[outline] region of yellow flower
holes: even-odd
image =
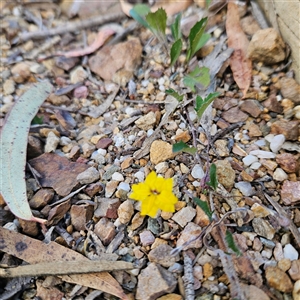
[[[144,182],[132,185],[133,192],[130,196],[130,198],[141,202],[141,215],[148,215],[151,217],[155,217],[159,209],[166,212],[174,212],[175,208],[174,206],[178,200],[176,196],[172,193],[173,183],[173,178],[166,179],[157,176],[153,170],[146,178]]]

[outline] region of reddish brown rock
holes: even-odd
[[[138,282],[136,296],[136,300],[146,300],[144,299],[152,300],[156,299],[160,296],[171,293],[175,290],[177,284],[177,280],[175,276],[170,272],[159,265],[154,263],[150,263],[146,268],[142,270],[138,277]]]
[[[86,193],[91,197],[92,197],[96,194],[103,191],[103,185],[99,182],[95,182],[97,183],[90,184],[85,190]]]
[[[281,198],[283,202],[287,205],[289,205],[297,203],[299,200],[300,202],[300,181],[295,182],[286,180],[287,181],[284,181],[281,192]]]
[[[259,101],[255,100],[246,100],[241,103],[240,108],[243,111],[248,113],[255,118],[257,118],[263,110],[263,108]]]
[[[249,126],[248,131],[249,129],[249,137],[257,137],[262,136],[262,133],[258,125],[257,124],[253,124],[253,123]]]
[[[278,134],[282,134],[285,136],[286,140],[290,140],[294,141],[298,140],[299,134],[299,122],[298,120],[292,121],[290,121],[283,119],[276,121],[271,125],[271,132],[269,133]]]
[[[279,113],[281,114],[283,112],[283,108],[280,102],[279,103],[276,97],[276,94],[271,94],[268,99],[263,102],[263,106],[268,109],[268,110],[272,112]]]
[[[97,142],[96,147],[97,149],[101,148],[102,149],[107,149],[113,142],[114,141],[110,138],[103,138],[101,139]]]
[[[280,269],[277,267],[267,267],[265,271],[265,274],[268,285],[282,292],[288,293],[292,292],[293,288],[293,285],[288,275]]]
[[[276,161],[285,172],[290,173],[294,173],[298,171],[299,167],[299,162],[296,156],[289,153],[285,153],[281,154],[278,154],[276,157]]]
[[[116,199],[105,198],[97,197],[98,206],[97,207],[94,213],[94,215],[96,218],[105,217],[112,219],[117,219],[118,215],[117,211],[121,203],[119,199],[115,198]]]
[[[296,105],[300,104],[300,86],[296,81],[295,79],[286,77],[282,77],[279,82],[280,83],[281,91],[283,97],[293,101]]]
[[[142,48],[141,44],[138,38],[133,38],[128,41],[114,45],[105,47],[98,51],[97,54],[92,56],[89,60],[89,65],[91,70],[105,80],[109,80],[112,81],[118,72],[126,71],[131,73],[131,77],[133,74],[133,72],[140,63],[141,62]]]
[[[95,234],[100,238],[104,245],[108,245],[112,241],[116,234],[116,230],[114,224],[111,222],[106,218],[101,218],[97,223],[94,230]]]
[[[20,219],[19,220],[20,225],[22,229],[22,231],[23,233],[28,235],[31,236],[37,236],[39,231],[39,230],[38,226],[36,222],[28,221]]]
[[[295,281],[300,280],[300,259],[292,261],[291,267],[288,272],[291,278]]]
[[[85,230],[86,228],[86,223],[92,219],[94,209],[93,206],[89,205],[72,205],[70,212],[72,225],[73,225],[75,229],[79,231],[81,230]]]
[[[245,121],[248,117],[248,115],[243,112],[237,107],[234,107],[222,113],[222,118],[226,121],[230,123],[237,123],[243,121]]]
[[[31,208],[36,209],[41,208],[48,204],[53,198],[54,194],[54,191],[51,189],[39,189],[34,196],[30,199],[29,204]]]
[[[268,64],[274,64],[280,62],[284,60],[286,55],[285,52],[285,44],[280,35],[274,28],[266,28],[268,29],[263,29],[256,32],[253,36],[249,44],[248,49],[248,57],[255,61],[259,61]]]

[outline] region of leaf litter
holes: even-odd
[[[297,132],[291,127],[298,122],[296,102],[285,98],[278,103],[283,109],[272,108],[273,99],[280,99],[281,87],[275,84],[284,75],[285,61],[281,63],[279,68],[256,63],[251,66],[247,57],[247,39],[241,28],[236,5],[230,2],[227,6],[226,32],[224,20],[226,8],[218,8],[208,20],[206,31],[212,36],[200,50],[187,69],[184,43],[176,50],[171,69],[169,58],[160,41],[153,40],[151,32],[137,27],[125,32],[140,40],[143,51],[128,69],[119,69],[131,55],[116,55],[107,65],[115,70],[110,78],[114,83],[103,81],[94,64],[87,65],[85,60],[75,60],[66,69],[50,56],[56,53],[74,53],[72,49],[79,49],[84,34],[91,42],[100,28],[91,27],[120,19],[124,27],[131,28],[132,22],[119,12],[100,16],[86,15],[80,9],[80,22],[68,20],[67,26],[51,27],[51,16],[41,9],[41,15],[47,30],[20,33],[19,40],[29,42],[19,45],[12,45],[7,62],[15,64],[10,73],[4,73],[4,97],[1,113],[2,124],[16,96],[41,79],[51,81],[59,93],[50,96],[40,109],[43,124],[33,126],[30,135],[30,150],[34,146],[38,156],[29,160],[30,170],[23,171],[26,161],[16,170],[23,177],[13,182],[13,187],[26,182],[27,194],[34,218],[48,219],[42,230],[34,223],[20,220],[11,222],[7,215],[1,213],[1,223],[12,230],[0,228],[1,266],[14,256],[29,263],[28,268],[34,270],[44,263],[52,263],[54,268],[57,261],[70,260],[75,262],[104,259],[114,268],[114,262],[135,263],[132,271],[116,271],[92,274],[94,269],[86,267],[87,274],[76,275],[71,272],[46,288],[49,276],[36,278],[33,290],[41,297],[48,298],[52,292],[59,299],[76,297],[110,299],[114,295],[122,299],[153,299],[168,294],[187,299],[217,296],[221,299],[235,298],[245,299],[254,293],[257,299],[273,299],[277,296],[290,297],[295,282],[299,279],[293,270],[298,267],[299,231],[299,209],[285,204],[286,191],[283,182],[292,182],[295,187],[293,199],[297,199],[296,188],[299,175],[299,155],[296,149]],[[140,216],[140,208],[130,199],[131,185],[140,182],[153,170],[165,178],[174,178],[174,195],[179,199],[174,214],[162,212],[155,218]],[[116,48],[120,54],[127,53],[117,40],[104,51],[95,49],[104,41],[98,38],[92,48],[83,49],[79,54],[102,53],[104,59]],[[164,243],[171,249],[177,249],[179,260],[167,270],[158,252]],[[183,11],[181,21],[177,17],[177,33],[172,36],[181,41],[178,27],[190,19],[199,20],[199,14],[205,16],[207,12],[194,5],[192,11]],[[204,68],[208,69],[204,82],[191,82],[190,87],[182,81],[192,70]],[[4,30],[8,45],[17,33],[7,24]],[[50,44],[43,40],[30,42],[30,38],[43,38],[48,35],[62,35]],[[11,21],[12,15],[22,5],[7,8],[5,20]],[[281,133],[284,137],[282,145],[274,147],[274,142]],[[25,55],[34,47],[40,51],[32,56]],[[278,119],[284,121],[283,131],[274,121]],[[279,155],[290,154],[288,161],[279,160]],[[52,153],[45,153],[44,145],[51,145]],[[26,281],[19,283],[21,289],[27,290]],[[82,86],[88,93],[74,92]],[[164,145],[164,150],[156,149],[154,145]],[[2,213],[6,203],[0,198]],[[181,252],[181,245],[191,249]],[[1,285],[0,292],[9,297]],[[216,100],[210,101],[210,95],[216,95]],[[199,207],[191,200],[197,197]],[[41,62],[37,55],[48,58]],[[199,122],[197,112],[204,115]],[[203,114],[203,102],[208,105]],[[126,85],[130,80],[133,91]],[[152,262],[147,265],[149,252]],[[42,242],[44,234],[49,243]],[[167,45],[171,46],[167,31]],[[141,285],[147,278],[149,285]],[[201,32],[196,44],[201,43]],[[11,280],[5,279],[8,287]],[[26,64],[18,61],[27,59]],[[27,123],[29,116],[24,114]]]

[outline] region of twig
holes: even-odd
[[[67,230],[57,225],[56,227],[55,225],[55,230],[64,240],[67,244],[68,246],[72,246],[75,242],[74,243],[74,238],[66,231]]]
[[[288,216],[285,210],[275,201],[265,192],[264,191],[264,195],[265,197],[276,210],[277,211],[280,218],[284,221],[284,219],[290,220],[288,221],[290,222],[288,225],[289,230],[290,230],[294,237],[298,245],[299,248],[300,246],[300,234],[297,228],[290,218]]]
[[[61,37],[57,35],[58,36],[55,36],[49,40],[48,40],[40,46],[37,48],[36,48],[27,54],[26,52],[24,55],[24,57],[27,59],[32,60],[36,58],[39,54],[44,52],[49,49],[56,44],[61,41]]]
[[[121,261],[85,261],[84,263],[79,261],[54,261],[52,262],[45,262],[32,265],[27,265],[21,266],[14,268],[0,268],[0,277],[10,278],[13,277],[36,276],[55,275],[64,275],[79,274],[96,273],[105,271],[126,270],[134,269],[134,265],[132,263]]]
[[[54,206],[61,203],[66,201],[68,200],[78,193],[87,186],[85,185],[75,191],[71,193],[65,197],[59,200],[54,203],[53,203],[48,206]]]
[[[194,285],[193,266],[193,262],[189,255],[188,255],[185,250],[183,253],[184,261],[184,277],[183,282],[184,280],[185,294],[185,299],[188,300],[194,300],[195,298]]]
[[[63,26],[61,26],[47,30],[22,33],[19,37],[19,42],[23,42],[34,39],[40,39],[45,38],[50,36],[64,34],[68,32],[73,32],[84,29],[105,24],[105,23],[121,19],[126,17],[123,12],[119,12],[115,13],[112,13],[112,14],[96,16],[86,20],[80,21],[70,22],[66,24]]]

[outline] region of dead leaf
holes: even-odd
[[[249,42],[240,24],[240,21],[237,4],[230,2],[228,4],[227,11],[226,30],[228,38],[228,46],[234,49],[233,54],[230,59],[230,66],[233,73],[233,76],[238,86],[242,91],[244,96],[245,96],[250,86],[251,81],[252,69],[252,64],[251,60],[247,56],[247,51]]]
[[[26,184],[24,179],[25,175],[26,155],[27,140],[31,121],[38,111],[40,106],[50,94],[52,87],[51,83],[43,82],[34,85],[26,92],[21,96],[7,116],[6,120],[1,132],[0,140],[2,141],[1,149],[1,168],[2,174],[1,178],[2,184],[1,189],[1,193],[12,213],[22,219],[43,223],[46,221],[33,216],[28,203],[26,193]]]
[[[74,50],[67,52],[59,52],[54,55],[59,56],[63,56],[67,58],[73,57],[77,57],[86,55],[90,54],[94,52],[102,46],[109,37],[115,33],[116,32],[111,29],[107,28],[100,30],[95,41],[89,46],[83,49]]]
[[[46,153],[42,155],[29,161],[30,165],[42,176],[38,179],[42,187],[51,187],[61,196],[65,196],[69,194],[72,190],[78,183],[76,179],[78,174],[86,170],[89,167],[86,165],[81,163],[71,162],[68,159],[52,153]]]
[[[0,227],[0,250],[25,261],[31,264],[35,264],[41,262],[66,261],[80,261],[84,262],[90,260],[79,253],[53,242],[46,244],[40,241],[4,228]],[[100,272],[102,273],[89,274],[65,275],[61,276],[62,280],[70,283],[77,284],[103,291],[116,296],[122,299],[127,300],[128,298],[117,281],[107,272]]]

